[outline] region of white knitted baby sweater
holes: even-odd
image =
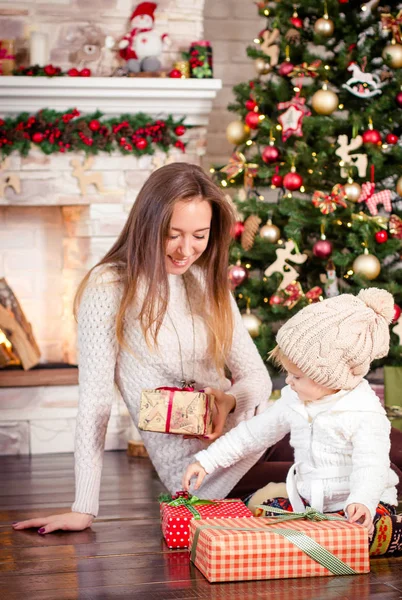
[[[151,351],[144,340],[134,308],[126,315],[125,338],[132,352],[119,348],[116,340],[115,323],[121,295],[121,287],[112,271],[103,267],[93,273],[81,301],[78,318],[79,366],[79,408],[77,417],[75,459],[76,495],[72,510],[97,515],[105,435],[117,384],[135,424],[138,424],[141,390],[165,386],[177,386],[182,378],[179,344],[172,322],[177,330],[182,350],[184,374],[186,378],[193,378],[193,344],[192,321],[182,276],[169,275],[169,298],[168,311],[158,337],[159,350]],[[195,388],[201,389],[207,386],[215,387],[231,393],[236,397],[236,409],[227,419],[226,431],[266,409],[271,390],[271,382],[265,366],[243,323],[234,299],[232,303],[235,325],[232,347],[226,362],[232,374],[233,386],[228,379],[220,380],[207,351],[207,331],[202,315],[206,309],[202,304],[201,287],[203,283],[201,268],[194,266],[185,274],[195,325],[195,351],[194,372]],[[150,457],[164,485],[172,492],[180,490],[183,473],[188,465],[194,461],[194,454],[206,447],[206,443],[197,439],[185,439],[181,436],[142,431],[141,435]],[[201,496],[205,498],[223,498],[259,458],[261,451],[251,454],[230,468],[218,469],[203,488]]]

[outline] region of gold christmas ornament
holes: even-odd
[[[402,197],[402,176],[397,180],[396,187],[396,191],[400,197],[401,195]]]
[[[232,121],[227,127],[226,132],[226,136],[228,140],[231,144],[238,145],[244,143],[247,139],[249,135],[250,131],[249,127],[240,121]]]
[[[382,54],[382,57],[387,64],[391,67],[395,69],[402,67],[402,45],[397,43],[393,39],[393,42],[385,47]]]
[[[258,317],[251,313],[249,307],[246,312],[241,315],[243,322],[251,337],[254,338],[258,336],[260,332],[261,321]]]
[[[281,235],[280,229],[275,225],[271,223],[273,222],[269,219],[265,225],[261,228],[259,234],[261,238],[268,242],[273,244],[277,242]]]
[[[353,263],[353,270],[356,274],[365,276],[369,280],[373,280],[377,278],[381,270],[381,266],[380,262],[377,257],[369,253],[366,248],[364,253],[356,258]]]
[[[271,64],[262,58],[256,58],[254,62],[256,70],[258,75],[268,74],[271,70]]]
[[[320,18],[315,22],[314,29],[315,33],[324,37],[331,37],[334,31],[334,25],[333,20],[329,19],[328,15],[324,15],[324,17]]]
[[[344,189],[347,199],[352,202],[357,202],[360,196],[361,192],[361,186],[357,183],[352,181],[349,181],[344,185]]]
[[[339,102],[338,96],[332,91],[327,89],[326,83],[323,88],[315,93],[312,98],[312,107],[318,114],[323,115],[330,115],[337,109]]]
[[[256,215],[250,215],[244,223],[244,229],[241,235],[241,246],[245,251],[249,251],[253,247],[255,238],[262,220]]]

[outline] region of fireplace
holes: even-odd
[[[0,201],[0,278],[4,277],[18,299],[35,336],[40,352],[39,365],[23,374],[21,367],[12,364],[7,371],[0,369],[0,454],[66,452],[73,451],[75,419],[78,399],[76,337],[76,325],[72,311],[74,295],[83,276],[108,250],[121,230],[139,189],[152,171],[168,162],[179,161],[200,163],[206,144],[206,126],[213,99],[221,83],[216,80],[156,80],[117,79],[119,104],[135,106],[135,97],[152,98],[148,112],[155,117],[163,116],[167,106],[177,99],[176,117],[187,115],[186,125],[194,125],[186,133],[187,149],[184,154],[176,148],[167,155],[160,151],[140,157],[99,154],[88,161],[83,154],[46,155],[38,150],[31,150],[26,158],[13,153],[0,166],[0,180],[5,186]],[[40,99],[49,107],[49,99],[45,99],[46,89],[58,109],[80,105],[80,88],[83,102],[90,112],[96,107],[108,116],[115,110],[113,83],[109,78],[103,82],[98,78],[72,83],[61,78],[58,82],[41,78],[35,82],[31,78],[2,77],[2,97],[8,97],[7,105],[25,111],[33,100],[35,110]],[[126,448],[128,438],[140,439],[117,392],[105,443],[107,448]],[[5,115],[6,106],[0,103],[0,117]],[[6,184],[11,181],[19,185]]]

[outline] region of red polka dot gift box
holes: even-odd
[[[161,503],[160,508],[162,532],[169,548],[187,548],[189,544],[190,524],[192,520],[207,519],[236,519],[242,517],[253,517],[252,513],[240,499],[215,500],[213,501],[204,500],[190,495],[185,492],[179,492],[174,496],[162,495],[159,499]]]

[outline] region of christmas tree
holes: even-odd
[[[402,365],[402,321],[398,304],[402,305],[402,137],[402,5],[380,6],[379,1],[335,0],[300,0],[297,5],[287,0],[276,2],[257,2],[259,13],[265,20],[265,27],[247,50],[256,72],[253,80],[235,86],[235,102],[228,107],[241,117],[228,125],[227,137],[235,147],[228,164],[215,172],[222,187],[243,186],[234,197],[240,217],[235,229],[229,278],[244,319],[264,359],[275,344],[275,334],[280,325],[307,304],[341,293],[357,294],[360,289],[371,286],[387,289],[396,298],[390,355],[381,364]]]

